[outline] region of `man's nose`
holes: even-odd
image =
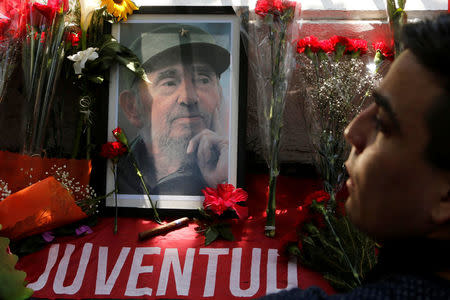
[[[192,76],[186,73],[183,77],[182,82],[180,85],[179,90],[178,103],[184,105],[189,105],[197,103],[199,100],[197,93],[195,84],[194,84]]]
[[[371,119],[374,112],[375,107],[371,106],[362,112],[353,119],[344,131],[344,136],[347,141],[354,147],[357,153],[361,153],[367,145],[369,141],[371,132],[372,124]]]

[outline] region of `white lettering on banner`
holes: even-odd
[[[250,285],[248,289],[244,290],[240,289],[240,284],[242,248],[234,248],[232,254],[232,261],[230,277],[230,291],[234,296],[239,297],[250,297],[254,296],[257,292],[259,288],[260,274],[261,252],[261,248],[253,248],[252,255],[251,269],[250,280]]]
[[[137,283],[139,274],[144,273],[153,273],[153,266],[141,266],[144,255],[160,254],[162,248],[156,247],[136,247],[134,255],[132,265],[125,293],[125,296],[142,296],[147,295],[151,297],[152,289],[147,287],[141,288],[137,288]]]
[[[193,263],[195,251],[195,248],[189,248],[187,249],[183,271],[181,271],[180,261],[178,255],[178,248],[167,248],[165,252],[160,274],[157,292],[156,295],[158,296],[165,295],[167,288],[168,281],[170,272],[171,265],[174,273],[177,295],[181,295],[186,296],[189,294],[190,283],[192,274]]]
[[[282,289],[277,288],[277,259],[279,255],[277,249],[268,249],[267,273],[267,283],[266,294],[275,293],[282,290]],[[287,289],[298,287],[297,266],[297,262],[296,258],[294,258],[288,262],[287,283]]]
[[[42,289],[45,285],[47,282],[49,275],[55,264],[58,256],[59,250],[59,244],[55,244],[50,247],[48,257],[47,263],[44,271],[41,275],[36,282],[28,284],[27,287],[33,289],[34,291],[38,291]]]
[[[69,264],[70,258],[75,248],[75,246],[71,244],[67,244],[64,256],[61,260],[58,267],[53,286],[53,289],[56,294],[65,294],[72,295],[78,292],[81,287],[83,281],[87,266],[89,260],[93,245],[92,243],[85,243],[83,248],[82,253],[78,267],[77,272],[72,284],[66,287],[63,286],[64,281],[66,276],[67,270]]]
[[[127,247],[123,247],[115,264],[108,279],[106,280],[107,265],[108,253],[108,247],[99,247],[98,256],[98,264],[96,284],[95,293],[97,295],[109,295],[113,288],[128,255],[131,248]]]
[[[111,258],[111,247],[98,247],[98,257],[93,256],[92,261],[98,260],[95,288],[95,295],[112,295],[116,297],[120,297],[113,289],[119,286],[118,280],[120,276],[128,276],[125,292],[122,296],[138,297],[143,296],[151,296],[156,284],[156,279],[146,281],[143,287],[137,288],[140,274],[154,272],[154,265],[161,266],[159,274],[150,275],[159,279],[155,296],[167,295],[169,284],[169,278],[172,272],[177,295],[182,296],[201,297],[201,295],[190,295],[193,268],[196,248],[187,248],[183,268],[181,267],[178,248],[166,248],[163,257],[160,247],[135,247],[134,256],[130,256],[131,247],[122,247],[116,261]],[[281,291],[282,287],[278,288],[279,265],[278,260],[279,255],[277,249],[264,249],[267,253],[267,263],[262,261],[261,248],[245,249],[246,252],[252,250],[250,272],[246,266],[242,271],[242,248],[232,248],[229,290],[232,296],[250,298],[255,296],[264,284],[264,278],[261,278],[261,263],[267,270],[265,294]],[[71,244],[67,244],[64,254],[58,263],[60,244],[55,244],[50,247],[45,269],[35,282],[28,284],[28,287],[36,291],[43,290],[53,279],[53,290],[55,294],[62,294],[73,295],[80,291],[91,256],[93,243],[84,243],[72,285],[64,286],[66,277],[73,278],[77,262],[71,257],[77,247],[77,254],[82,249]],[[221,258],[221,265],[219,261],[219,255],[226,255],[227,265],[230,259],[230,248],[199,248],[198,255],[208,255],[208,261],[205,267],[204,260],[197,260],[196,276],[205,276],[205,282],[195,282],[197,289],[200,293],[201,285],[204,284],[203,297],[214,297],[215,293],[218,274],[223,281],[225,274],[219,270],[228,270],[228,266],[224,264],[226,258]],[[286,271],[281,272],[282,276],[287,276],[287,289],[298,286],[297,260],[289,260]],[[157,255],[150,265],[143,265],[144,255]],[[128,269],[123,266],[131,264],[131,268],[128,274],[121,274],[122,270]],[[223,282],[219,282],[218,289],[224,290]],[[245,285],[246,290],[241,288],[241,283]],[[174,285],[171,280],[170,289]],[[51,271],[57,266],[56,272]],[[111,270],[108,277],[107,270]],[[90,270],[96,268],[90,266]],[[89,292],[94,294],[94,290]],[[173,294],[172,290],[168,294]]]
[[[208,261],[207,268],[206,279],[203,297],[210,297],[214,296],[215,288],[216,277],[218,261],[218,255],[225,255],[229,254],[229,248],[200,248],[199,253],[201,255],[208,255]]]

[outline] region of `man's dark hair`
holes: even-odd
[[[421,64],[435,75],[437,79],[437,83],[444,89],[443,93],[435,99],[426,116],[426,121],[430,139],[425,151],[426,158],[435,166],[440,169],[450,170],[450,51],[450,14],[444,14],[432,19],[417,23],[404,25],[401,37],[404,48],[409,50],[414,54]],[[415,74],[415,76],[421,76],[421,74]]]

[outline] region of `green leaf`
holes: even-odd
[[[104,79],[103,76],[87,76],[88,80],[97,84],[99,84],[103,83]]]
[[[229,241],[234,241],[234,237],[231,228],[231,226],[227,224],[222,224],[217,227],[218,232],[219,230],[220,236]]]
[[[205,233],[205,246],[207,246],[217,239],[218,235],[219,237],[219,232],[213,227],[212,226],[208,228]]]
[[[398,8],[394,13],[393,15],[394,19],[400,18],[404,12],[404,11],[402,8]]]
[[[406,0],[398,0],[398,2],[399,8],[405,9],[403,8],[405,8]]]
[[[15,269],[15,266],[19,258],[15,255],[7,253],[7,249],[9,244],[9,238],[0,237],[0,299],[12,299],[10,300],[28,299],[33,294],[33,290],[25,287],[25,283],[26,273]],[[1,230],[1,224],[0,227]]]
[[[94,77],[98,77],[99,71],[101,72],[109,70],[114,64],[118,63],[122,65],[139,77],[146,81],[148,81],[147,77],[139,59],[130,49],[120,44],[112,35],[108,34],[109,35],[104,35],[97,45],[99,56],[95,61],[89,61],[86,65],[86,74],[90,74]],[[98,82],[89,77],[90,81]]]
[[[395,0],[387,0],[387,5],[388,17],[391,18],[393,17],[394,13],[395,12],[397,8],[396,7]]]
[[[272,25],[273,23],[273,15],[269,13],[264,17],[264,23],[269,24],[267,25]]]

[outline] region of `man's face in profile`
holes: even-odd
[[[182,62],[147,73],[150,83],[142,83],[139,89],[140,96],[144,110],[141,114],[144,124],[144,133],[152,142],[154,152],[164,150],[165,146],[173,148],[174,144],[183,144],[179,146],[185,149],[190,139],[198,133],[205,129],[213,129],[213,123],[216,119],[221,97],[221,91],[217,75],[208,64],[197,62],[190,64],[182,64]]]
[[[350,193],[345,206],[350,218],[359,227],[373,236],[380,238],[389,238],[413,235],[425,235],[434,228],[439,201],[448,193],[448,183],[445,176],[425,159],[425,149],[429,141],[429,135],[425,117],[436,98],[443,92],[434,75],[421,65],[410,51],[406,50],[394,63],[375,94],[375,102],[353,120],[346,130],[345,137],[353,147],[346,163],[350,178],[346,183]]]

